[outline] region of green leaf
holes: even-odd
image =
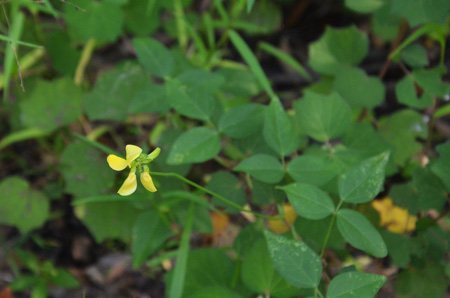
[[[74,211],[76,215],[86,226],[95,239],[98,244],[108,239],[119,239],[125,242],[131,241],[132,230],[137,216],[139,215],[140,211],[131,205],[129,201],[113,201],[107,203],[101,202],[75,206]]]
[[[358,212],[347,209],[340,209],[337,214],[337,225],[340,232],[347,242],[348,241],[354,247],[364,251],[367,253],[379,258],[384,258],[387,254],[387,248],[380,234],[364,216]]]
[[[292,122],[289,117],[284,110],[284,109],[278,98],[273,98],[271,102],[265,113],[265,118],[263,130],[263,134],[267,144],[279,154],[283,157],[292,153],[296,148],[298,144],[296,141],[296,138],[293,127]]]
[[[138,36],[144,36],[148,35],[152,33],[159,27],[160,23],[160,8],[159,1],[153,0],[129,0],[127,4],[123,9],[125,16],[125,27],[134,34]]]
[[[47,219],[49,215],[50,204],[48,198],[40,192],[31,189],[27,181],[19,177],[9,177],[0,182],[0,223],[17,227],[22,234],[25,234],[36,228],[42,226]]]
[[[59,30],[55,30],[45,34],[45,49],[50,57],[52,63],[52,67],[57,71],[62,74],[69,76],[71,76],[75,73],[77,65],[81,55],[67,33],[61,29]]]
[[[170,229],[155,210],[150,210],[140,214],[133,226],[132,244],[133,264],[134,268],[138,268],[143,262],[161,246],[171,235]]]
[[[429,167],[425,168],[418,167],[413,171],[412,175],[412,179],[414,187],[418,192],[418,198],[417,202],[420,210],[436,209],[438,212],[441,211],[446,201],[447,201],[446,190],[440,179],[431,172]]]
[[[419,97],[417,93],[415,82],[413,77],[409,76],[406,76],[400,80],[397,84],[395,90],[398,102],[413,108],[423,109],[432,105],[434,101],[433,97],[426,93]]]
[[[216,156],[219,152],[221,148],[220,139],[217,132],[211,129],[204,127],[196,127],[180,135],[174,143],[167,159],[167,163],[171,165],[177,165],[189,163],[198,163],[206,161]]]
[[[441,80],[442,76],[442,72],[440,68],[436,68],[432,69],[418,69],[413,71],[412,74],[417,83],[424,89],[425,93],[427,93],[431,96],[443,97],[447,95],[450,91],[450,84],[444,83]]]
[[[310,220],[302,217],[298,217],[295,222],[294,225],[297,232],[305,243],[312,249],[316,252],[320,252],[325,241],[326,236],[331,222],[331,217],[328,217],[321,220]],[[341,235],[336,225],[334,223],[332,226],[330,235],[326,243],[326,247],[335,250],[343,250],[345,246],[345,241]]]
[[[358,65],[364,58],[368,52],[369,44],[366,34],[358,30],[355,26],[353,26],[342,29],[336,29],[328,26],[323,36],[317,41],[309,45],[309,65],[319,73],[333,75],[337,73],[341,68],[345,67]]]
[[[212,93],[220,88],[225,82],[225,78],[221,74],[214,72],[210,72],[199,69],[191,69],[184,72],[177,76],[177,79],[184,83],[187,86],[191,86],[194,88],[198,88],[203,90],[208,93]]]
[[[135,97],[136,93],[146,87],[150,82],[148,77],[139,65],[131,62],[126,62],[113,69],[102,74],[97,81],[94,87],[84,98],[84,105],[88,115],[91,120],[108,120],[125,121],[129,115],[128,111],[131,101],[131,99]]]
[[[188,297],[193,298],[242,298],[242,296],[235,292],[231,290],[224,287],[217,286],[213,286],[211,287],[207,286],[205,287],[204,287],[200,290],[196,292],[192,295]]]
[[[224,171],[220,171],[213,174],[211,178],[206,187],[208,189],[220,195],[241,206],[244,206],[246,203],[246,195],[242,187],[242,182],[238,179],[232,174],[228,172]],[[217,206],[226,208],[226,212],[239,212],[235,208],[231,207],[219,200],[213,197],[213,202],[215,206]]]
[[[54,285],[64,288],[68,289],[72,288],[76,288],[80,286],[80,284],[76,278],[70,273],[66,270],[61,268],[58,268],[53,271],[52,269],[52,274],[48,277],[50,282]]]
[[[264,232],[267,242],[267,246],[276,271],[287,281],[292,285],[296,287],[313,288],[317,286],[320,282],[322,271],[322,265],[318,256],[305,244],[293,239],[288,239],[280,235],[274,234],[266,230]]]
[[[342,174],[339,180],[339,194],[341,199],[346,202],[353,203],[364,203],[371,200],[382,190],[385,176],[385,167],[389,159],[389,155],[388,151],[368,159],[364,161],[360,164],[347,170],[344,174]]]
[[[426,50],[423,46],[416,44],[412,44],[405,48],[400,54],[403,61],[411,67],[416,68],[428,66],[429,63],[427,54]]]
[[[60,170],[64,177],[66,183],[65,186],[65,191],[79,197],[86,197],[96,195],[107,194],[113,185],[115,173],[108,165],[106,161],[106,157],[102,156],[97,150],[88,144],[83,142],[71,143],[61,154]]]
[[[216,248],[203,248],[190,251],[185,272],[185,281],[183,291],[183,297],[189,297],[205,288],[205,281],[207,281],[208,287],[220,287],[231,290],[231,282],[234,274],[235,266],[234,262],[220,250]],[[166,282],[172,278],[173,272],[172,270],[166,277]],[[170,294],[169,297],[173,297]]]
[[[380,126],[379,132],[385,141],[393,146],[395,150],[393,152],[392,157],[395,163],[400,166],[404,166],[408,159],[417,152],[422,149],[422,145],[416,141],[416,138],[427,138],[428,130],[423,118],[420,114],[412,110],[408,110],[404,109],[389,116],[381,118],[379,122]]]
[[[391,1],[383,1],[384,5],[373,14],[372,21],[372,28],[375,35],[381,38],[386,41],[394,41],[398,35],[399,29],[399,25],[402,20],[401,16],[396,14],[392,14],[391,9]]]
[[[301,183],[305,183],[317,186],[320,186],[328,182],[332,179],[337,176],[340,171],[339,165],[330,157],[322,157],[303,154],[305,155],[298,156],[291,160],[287,167],[287,173],[297,182]]]
[[[269,205],[275,203],[282,203],[285,199],[285,195],[282,191],[278,189],[272,184],[268,184],[255,180],[253,183],[252,202],[259,205]]]
[[[154,113],[159,113],[163,114],[168,112],[170,109],[170,104],[168,100],[165,86],[159,85],[151,85],[146,88],[136,93],[136,94],[130,104],[129,109],[130,113],[143,113],[147,112]]]
[[[256,154],[244,160],[236,166],[233,170],[248,173],[256,179],[266,183],[277,183],[281,181],[284,175],[283,167],[279,161],[275,158],[269,155],[263,154]]]
[[[213,113],[216,106],[216,102],[212,93],[196,85],[184,83],[177,79],[166,81],[166,89],[168,100],[173,108],[182,115],[189,117],[189,118],[207,121]]]
[[[84,41],[86,41],[91,38],[109,41],[115,41],[122,31],[124,16],[120,7],[114,3],[106,0],[101,1],[79,0],[75,3],[79,7],[87,11],[84,13],[76,9],[71,5],[65,5],[65,19],[69,26],[73,28]]]
[[[433,23],[439,23],[443,24],[448,16],[450,9],[450,2],[446,0],[418,0],[412,2],[408,0],[392,0],[392,13],[396,13],[405,17],[408,21],[410,26],[413,27],[420,24]]]
[[[336,138],[342,135],[350,124],[351,116],[351,110],[347,104],[338,94],[334,93],[327,95],[323,95],[311,92],[307,92],[303,99],[294,103],[297,121],[305,133],[316,140],[323,142]]]
[[[251,135],[258,133],[261,129],[263,125],[264,117],[264,107],[260,105],[256,104],[247,104],[245,105],[239,106],[232,109],[223,114],[219,122],[219,131],[230,137],[235,138],[245,138]]]
[[[26,96],[24,100],[20,102],[21,115],[20,118],[25,127],[26,126],[45,131],[51,131],[65,125],[69,124],[77,119],[81,113],[81,89],[75,86],[71,79],[67,78],[63,78],[51,81],[38,81],[35,87],[29,96]]]
[[[329,285],[327,292],[327,298],[344,298],[375,297],[376,294],[386,281],[386,277],[382,275],[364,273],[362,272],[355,271],[336,275],[332,280]]]
[[[408,270],[404,270],[400,272],[394,281],[394,288],[400,297],[412,297],[416,298],[423,297],[445,297],[448,287],[448,279],[445,278],[445,272],[442,264],[423,261],[419,268],[413,267]]]
[[[241,278],[245,286],[246,286],[251,290],[258,293],[267,293],[274,297],[279,297],[281,296],[276,294],[284,294],[283,297],[292,297],[298,295],[300,289],[292,286],[279,276],[276,272],[269,253],[265,239],[262,238],[255,242],[246,254],[243,263],[242,261]]]
[[[258,83],[254,74],[247,68],[243,69],[239,68],[227,68],[223,67],[218,69],[216,73],[221,75],[225,78],[225,82],[221,87],[221,91],[234,96],[241,97],[249,97],[257,94],[261,92],[262,90],[261,86]]]
[[[147,38],[135,38],[132,42],[136,52],[139,63],[149,72],[155,76],[163,78],[171,75],[174,69],[174,59],[170,51],[163,45],[157,41],[153,39]]]
[[[254,1],[255,2],[252,10],[248,13],[244,13],[240,14],[238,19],[233,21],[233,27],[240,30],[244,31],[249,34],[269,34],[274,32],[279,29],[282,22],[282,12],[279,6],[278,6],[273,2],[266,0]]]
[[[392,260],[395,265],[403,268],[407,268],[410,263],[413,256],[419,250],[419,246],[418,241],[405,235],[394,233],[385,230],[380,232],[386,244],[387,248],[389,252],[389,256]]]
[[[26,128],[24,129],[19,131],[13,132],[8,135],[4,136],[0,141],[0,150],[8,146],[17,142],[19,142],[30,139],[42,137],[48,135],[48,132],[46,132],[36,128]]]
[[[334,84],[334,90],[340,94],[352,108],[361,108],[359,107],[373,108],[379,105],[383,102],[385,95],[385,89],[383,84],[379,78],[374,76],[367,76],[365,72],[358,68],[346,68],[348,69],[343,69],[336,74],[336,78]]]
[[[294,183],[280,188],[285,191],[288,197],[290,203],[296,212],[296,213],[305,218],[310,219],[316,220],[325,218],[333,213],[335,209],[335,205],[329,196],[324,192],[318,188],[312,185],[301,183]]]
[[[446,187],[448,192],[450,193],[450,178],[449,180],[450,174],[450,140],[445,143],[437,146],[436,150],[439,154],[439,158],[433,165],[431,169],[434,174],[440,178],[443,183]]]
[[[345,6],[353,10],[364,14],[371,13],[377,10],[381,7],[383,6],[384,2],[383,0],[345,0]]]

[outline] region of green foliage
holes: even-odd
[[[11,21],[3,22],[5,49],[0,88],[4,88],[4,101],[0,108],[0,160],[0,223],[14,227],[2,239],[6,244],[6,258],[15,278],[10,287],[34,298],[52,295],[52,287],[83,287],[69,272],[44,259],[55,241],[47,241],[48,229],[77,217],[103,251],[130,252],[132,266],[160,282],[163,264],[167,297],[375,297],[387,279],[384,275],[359,272],[368,267],[360,262],[365,259],[384,273],[400,267],[392,278],[393,290],[398,297],[443,297],[448,287],[449,218],[448,213],[450,154],[446,123],[450,110],[446,44],[448,40],[450,4],[444,0],[411,1],[347,0],[337,3],[306,7],[307,35],[297,30],[300,23],[296,13],[305,8],[291,0],[238,0],[234,1],[80,0],[73,4],[66,1],[13,1],[2,3]],[[144,186],[127,198],[116,193],[123,183],[133,185],[143,171]],[[331,10],[340,26],[315,30],[318,15],[328,24]],[[125,171],[118,173],[107,167],[113,158],[105,155],[114,154]],[[131,159],[129,150],[128,144],[139,146],[143,150]],[[291,37],[294,31],[303,36],[301,48]],[[22,249],[39,245],[39,257]],[[13,86],[23,80],[26,93]],[[159,157],[147,154],[160,147]],[[341,26],[357,19],[357,25]]]

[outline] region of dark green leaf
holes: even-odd
[[[375,297],[376,294],[386,281],[386,277],[382,275],[371,274],[360,272],[354,271],[337,275],[330,283],[327,292],[327,298],[346,298]]]
[[[77,119],[81,113],[81,97],[82,93],[80,89],[74,85],[71,79],[67,78],[62,78],[52,81],[38,81],[35,87],[29,96],[26,96],[24,100],[20,102],[21,116],[21,120],[24,126],[36,128],[46,131],[51,131],[61,126],[69,124]]]
[[[282,105],[278,99],[272,99],[270,104],[266,111],[263,131],[264,137],[268,145],[278,153],[282,156],[290,155],[296,148],[298,144],[294,133],[292,122],[289,117],[284,110]]]
[[[268,250],[269,250],[274,266],[278,274],[279,274],[292,285],[296,287],[313,288],[319,284],[322,272],[322,265],[318,256],[305,244],[294,239],[288,239],[283,236],[274,234],[266,230],[264,233],[266,238]]]
[[[205,127],[196,127],[180,135],[174,143],[169,154],[167,161],[168,164],[175,165],[190,163],[200,163],[215,157],[219,152],[221,148],[220,139],[216,131]]]
[[[420,210],[435,209],[441,211],[447,199],[446,194],[446,190],[444,186],[441,182],[439,178],[432,173],[429,168],[422,168],[418,167],[420,168],[416,168],[412,174],[412,178],[415,189],[417,189],[419,197],[418,198],[418,206]]]
[[[369,13],[373,12],[377,10],[381,7],[383,6],[384,2],[383,0],[345,0],[345,6],[355,11],[366,14]]]
[[[311,67],[319,73],[333,75],[335,74],[344,67],[357,65],[363,60],[367,53],[369,45],[367,35],[358,30],[354,25],[343,29],[336,29],[328,26],[325,32],[320,39],[309,46],[309,63]]]
[[[323,142],[333,139],[342,135],[345,131],[350,123],[351,117],[351,110],[347,104],[338,94],[334,93],[330,95],[323,95],[311,92],[307,92],[303,99],[294,103],[297,121],[305,133],[316,140]]]
[[[420,24],[424,24],[432,22],[435,23],[444,23],[450,11],[450,2],[446,0],[419,0],[411,2],[408,0],[392,0],[392,12],[400,15],[405,16],[411,26],[415,26]]]
[[[130,113],[142,113],[146,112],[161,113],[163,114],[168,112],[170,108],[170,104],[168,99],[166,90],[165,86],[157,85],[149,85],[148,87],[136,93],[136,94],[130,104],[129,109]]]
[[[174,67],[174,59],[170,51],[163,45],[157,41],[153,39],[147,38],[134,38],[133,41],[133,45],[136,51],[139,63],[149,72],[154,75],[158,77],[166,77],[171,75],[173,71]]]
[[[343,69],[337,73],[334,85],[334,90],[338,92],[352,108],[361,108],[359,107],[373,108],[380,105],[383,101],[385,96],[385,89],[383,84],[378,77],[371,76],[367,76],[365,72],[358,68],[350,68],[346,69]]]
[[[206,187],[210,190],[217,193],[222,196],[228,199],[241,206],[244,206],[246,203],[246,196],[244,191],[242,187],[242,183],[233,174],[224,171],[220,171],[213,174],[211,178]],[[215,206],[228,207],[226,212],[239,212],[235,208],[231,207],[217,199],[213,197],[213,202]]]
[[[337,225],[340,232],[345,239],[354,247],[364,251],[367,253],[379,258],[384,258],[387,254],[387,248],[382,238],[378,232],[366,218],[358,212],[347,209],[341,209],[337,214]]]
[[[297,157],[296,157],[288,164],[287,169],[288,174],[297,182],[306,183],[311,184],[316,186],[320,186],[326,183],[335,177],[340,171],[340,166],[330,157],[323,157],[308,155],[302,155]]]
[[[275,158],[269,155],[261,154],[256,154],[244,160],[236,166],[233,170],[236,171],[241,171],[249,174],[256,179],[266,183],[277,183],[281,181],[284,175],[284,171],[282,166],[280,162]]]
[[[434,174],[439,177],[446,187],[448,192],[450,193],[450,141],[447,141],[447,142],[436,147],[436,149],[439,153],[439,158],[433,165],[431,169]]]
[[[219,122],[219,131],[220,131],[230,137],[235,138],[245,138],[260,131],[263,125],[264,117],[264,107],[260,105],[256,104],[247,104],[240,106],[236,107],[223,114]]]
[[[318,188],[312,185],[301,183],[293,183],[281,188],[286,192],[290,203],[298,215],[306,218],[315,220],[322,219],[332,214],[335,210],[335,206],[333,202],[329,196],[324,192]]]
[[[412,44],[404,49],[401,53],[401,57],[404,62],[410,66],[414,68],[423,67],[428,66],[429,63],[427,54],[426,50],[423,46],[416,44]]]

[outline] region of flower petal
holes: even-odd
[[[137,187],[137,183],[136,174],[132,172],[131,171],[127,178],[124,182],[121,187],[118,191],[119,194],[123,196],[127,196],[132,194],[136,189]]]
[[[156,187],[155,187],[151,177],[149,173],[147,172],[142,172],[140,176],[141,182],[145,188],[151,192],[155,192],[157,191]]]
[[[126,168],[127,166],[127,161],[124,159],[115,155],[111,154],[107,157],[107,161],[109,165],[113,170],[120,171]]]
[[[141,153],[142,153],[142,149],[140,147],[133,145],[127,145],[126,148],[126,160],[128,164],[129,167],[133,161],[137,158],[138,158]]]

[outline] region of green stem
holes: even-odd
[[[243,212],[249,213],[254,215],[258,217],[270,220],[282,220],[284,216],[280,217],[274,217],[266,216],[262,214],[246,209],[231,201],[216,193],[205,188],[186,178],[178,174],[174,173],[151,172],[150,171],[150,175],[157,176],[170,177],[174,177],[210,195],[218,199],[226,204]]]
[[[321,298],[324,298],[323,294],[322,294],[318,288],[317,286],[315,289],[314,296],[317,297],[317,293]]]
[[[333,213],[328,229],[323,245],[321,251],[320,255],[320,259],[322,259],[325,251],[326,246],[328,242],[335,219],[338,211],[344,201],[341,200]]]

